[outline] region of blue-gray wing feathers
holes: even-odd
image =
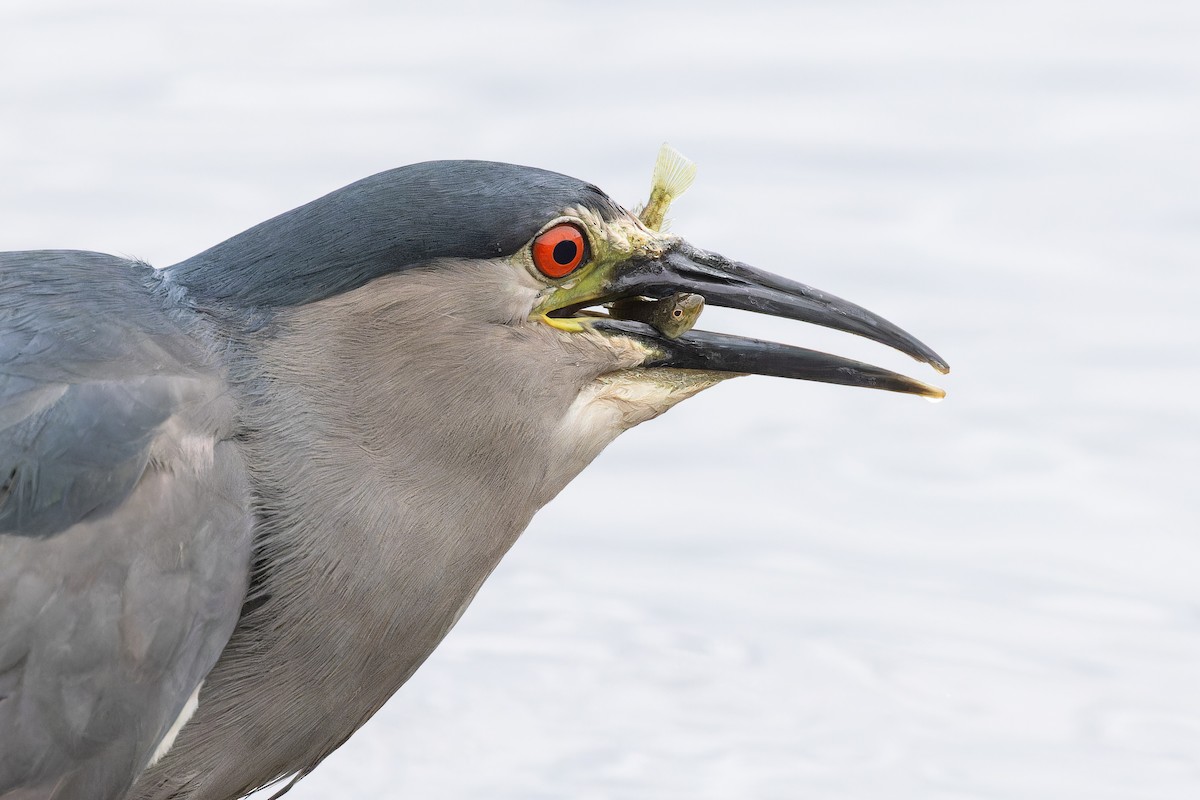
[[[124,795],[219,654],[235,624],[246,588],[251,526],[245,469],[233,439],[233,407],[224,382],[192,330],[173,316],[168,299],[155,289],[151,269],[138,263],[99,254],[51,251],[0,254],[0,793],[27,798],[110,798]]]

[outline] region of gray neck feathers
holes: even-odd
[[[246,345],[253,350],[247,372],[265,375],[271,391],[255,398],[254,382],[246,382],[246,454],[261,503],[257,576],[248,610],[204,688],[198,712],[166,758],[139,785],[142,798],[169,796],[143,787],[192,781],[179,797],[222,799],[294,771],[310,769],[368,719],[417,668],[452,626],[475,592],[535,513],[596,454],[562,455],[558,422],[581,387],[611,366],[601,351],[548,360],[545,326],[503,324],[528,311],[536,286],[503,262],[475,262],[390,276],[361,289],[280,313],[271,340]],[[491,308],[492,318],[479,318],[479,310]]]

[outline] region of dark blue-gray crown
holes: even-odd
[[[185,288],[191,302],[250,308],[268,308],[309,303],[357,288],[375,278],[443,258],[485,259],[514,253],[549,220],[567,206],[582,205],[610,220],[624,212],[595,186],[567,176],[535,168],[495,162],[463,160],[422,162],[375,174],[262,223],[166,270],[170,282]]]

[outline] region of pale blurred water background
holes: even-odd
[[[1193,491],[1200,465],[1200,323],[1200,5],[1193,2],[933,2],[474,4],[215,2],[178,9],[146,0],[108,3],[7,0],[0,10],[0,248],[81,247],[172,263],[266,218],[382,168],[432,158],[486,158],[538,165],[594,181],[627,205],[643,198],[658,143],[669,140],[700,163],[698,184],[674,207],[675,230],[699,244],[842,295],[889,317],[936,347],[956,368],[946,379],[879,346],[798,324],[709,310],[700,326],[760,335],[874,361],[944,385],[950,397],[938,406],[890,394],[756,378],[730,382],[623,437],[536,519],[442,647],[379,715],[289,796],[303,798],[1182,798],[1200,797],[1200,506]]]

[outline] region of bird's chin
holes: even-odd
[[[738,373],[653,367],[621,369],[601,375],[583,387],[565,415],[563,422],[564,432],[592,457],[622,432],[662,414],[680,402],[727,379],[738,377]]]

